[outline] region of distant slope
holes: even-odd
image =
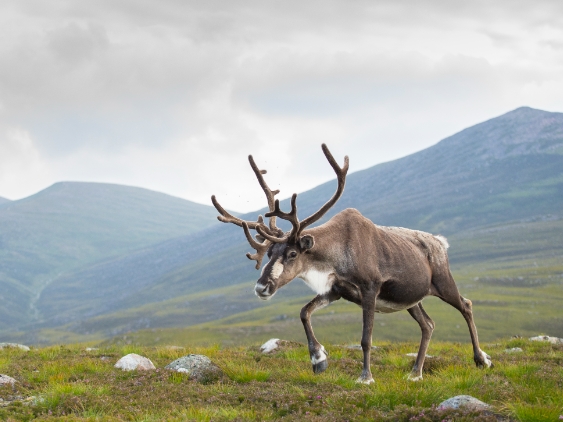
[[[528,218],[539,215],[559,214],[563,208],[563,113],[553,113],[522,107],[506,114],[466,129],[420,152],[352,174],[348,178],[345,193],[330,215],[348,207],[355,207],[379,225],[397,225],[450,235],[462,229]],[[298,201],[303,216],[319,207],[334,189],[333,183],[327,183],[299,196]]]
[[[2,197],[0,197],[0,206],[7,203],[11,202],[10,200]]]
[[[62,182],[54,185],[30,197],[4,204],[0,209],[0,329],[15,323],[32,319],[33,304],[44,286],[59,274],[77,267],[103,259],[120,255],[173,237],[182,236],[210,225],[215,221],[213,208],[149,190],[117,185],[94,183]]]
[[[512,222],[540,220],[550,215],[560,215],[563,208],[563,115],[523,107],[504,115],[464,130],[421,152],[348,175],[346,191],[338,204],[324,220],[345,207],[354,207],[378,224],[404,226],[452,236],[461,232],[470,233],[485,226],[505,224],[517,228]],[[243,254],[250,249],[240,229],[232,225],[218,224],[203,231],[171,240],[124,257],[57,278],[43,293],[38,306],[45,317],[44,326],[55,326],[73,321],[134,308],[159,301],[254,280],[258,274]],[[319,208],[333,193],[336,184],[333,180],[298,196],[299,214],[303,218]],[[478,256],[480,245],[468,235],[460,238],[460,242],[468,242],[470,251],[462,245],[451,246],[452,263],[459,265]],[[558,248],[562,239],[550,239],[547,244]],[[508,247],[504,256],[508,257],[516,252]],[[250,213],[244,218],[255,219],[258,213]],[[282,208],[289,209],[287,200],[282,202]],[[60,303],[67,305],[60,311]]]

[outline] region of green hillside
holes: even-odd
[[[487,319],[509,314],[506,325],[514,331],[531,332],[559,326],[556,301],[560,301],[563,248],[562,214],[563,202],[563,114],[522,108],[469,128],[413,155],[349,175],[345,192],[332,214],[345,207],[355,207],[378,224],[404,226],[443,234],[449,237],[451,263],[463,292],[479,302]],[[313,296],[299,281],[285,288],[270,302],[259,302],[251,292],[257,273],[243,254],[250,249],[238,227],[218,223],[205,230],[167,241],[151,247],[57,277],[44,291],[37,305],[44,317],[43,324],[26,327],[20,338],[49,342],[61,336],[100,338],[143,328],[196,326],[214,324],[214,333],[220,325],[238,330],[242,324],[252,331],[277,315],[297,315],[298,309]],[[318,209],[334,191],[333,181],[299,195],[298,204],[302,218]],[[406,313],[386,317],[398,323],[380,331],[384,338],[403,334],[402,319],[408,332],[416,333],[418,329]],[[357,312],[353,306],[339,304],[324,311],[344,314],[343,330],[350,324],[349,313]],[[486,337],[501,335],[506,326],[484,322],[481,330]],[[430,305],[438,316],[438,325],[454,317],[441,309],[447,305]],[[521,312],[523,302],[542,309]],[[292,323],[292,329],[301,336],[300,323]],[[462,331],[455,339],[463,340],[467,335]],[[251,213],[245,218],[254,220],[257,213]],[[234,288],[233,295],[220,293]],[[204,305],[208,299],[218,306]],[[550,300],[539,300],[544,293]],[[274,324],[284,325],[283,318]],[[286,200],[281,208],[289,208]],[[511,326],[510,318],[518,324]]]
[[[197,269],[183,269],[166,282],[147,290],[155,300],[140,306],[134,306],[77,321],[71,319],[59,327],[34,331],[33,338],[36,342],[64,342],[87,341],[114,336],[119,340],[126,332],[129,340],[140,344],[155,345],[171,344],[180,341],[196,344],[244,345],[267,340],[268,336],[304,342],[304,335],[298,311],[315,295],[298,279],[279,291],[273,300],[265,302],[257,299],[253,293],[254,278],[232,285],[210,290],[201,287],[197,293],[182,291],[182,281],[186,275],[196,273]],[[563,219],[494,226],[461,232],[449,238],[451,255],[457,262],[451,266],[461,294],[473,300],[475,318],[481,339],[489,341],[502,336],[521,335],[530,336],[542,333],[563,337],[563,317],[560,311],[560,305],[563,299]],[[361,334],[361,308],[342,300],[316,313],[313,318],[313,325],[319,337],[331,342],[358,342]],[[427,311],[438,325],[432,337],[437,340],[467,342],[469,338],[465,322],[457,310],[435,298],[426,298],[424,304]],[[416,341],[420,335],[419,327],[405,311],[401,313],[376,315],[375,340],[403,340]],[[174,298],[160,301],[167,293],[159,290],[163,285],[177,293]],[[28,332],[17,340],[30,339]]]
[[[184,235],[210,225],[215,221],[214,208],[145,189],[110,184],[63,182],[54,185],[32,196],[21,200],[4,203],[0,209],[0,330],[40,318],[35,304],[42,290],[57,276],[75,268],[127,253],[167,239]],[[66,305],[59,304],[60,309]]]

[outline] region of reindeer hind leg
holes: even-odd
[[[413,369],[409,375],[408,379],[412,381],[417,381],[422,380],[422,371],[428,347],[435,325],[433,321],[426,313],[421,303],[419,303],[408,310],[409,314],[417,321],[421,329],[422,333],[419,349]]]
[[[460,295],[452,275],[448,271],[447,275],[443,277],[434,277],[432,281],[432,295],[439,297],[442,300],[457,309],[463,316],[468,326],[473,347],[474,356],[474,360],[478,368],[492,367],[494,366],[489,355],[480,349],[477,331],[473,318],[472,307],[472,302]]]

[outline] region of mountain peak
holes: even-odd
[[[545,153],[550,154],[563,148],[563,113],[549,112],[528,107],[521,107],[502,115],[470,127],[439,142],[435,147],[431,147],[427,151],[437,148],[449,149],[457,155],[461,152],[467,157],[476,156],[483,160],[502,159],[511,156]]]

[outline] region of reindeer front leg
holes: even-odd
[[[314,373],[320,373],[326,370],[328,366],[328,363],[327,359],[328,353],[315,337],[310,321],[312,313],[327,306],[334,301],[340,299],[341,296],[331,291],[330,292],[317,296],[302,308],[300,315],[307,338],[309,351]]]
[[[372,342],[372,336],[375,308],[376,292],[371,291],[367,292],[363,292],[362,298],[363,320],[363,330],[361,342],[361,346],[363,351],[363,368],[361,376],[357,379],[357,383],[370,384],[374,382],[370,368],[370,358]]]

